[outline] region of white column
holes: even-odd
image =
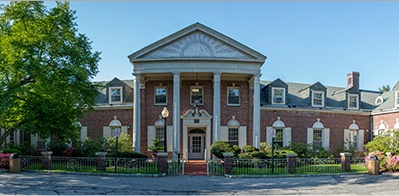
[[[173,72],[173,151],[172,153],[174,158],[177,158],[175,151],[181,151],[180,148],[180,100],[180,74],[179,72],[175,72],[174,74]]]
[[[134,82],[134,100],[133,119],[133,151],[138,152],[140,152],[140,122],[141,124],[140,115],[140,74],[134,74],[135,77]]]
[[[215,73],[214,74],[214,93],[213,98],[214,96],[213,105],[213,134],[214,132],[213,138],[213,142],[219,141],[220,139],[220,75],[222,75],[218,72],[217,72]]]
[[[254,77],[254,84],[253,111],[253,146],[259,148],[260,146],[260,74],[255,74]]]

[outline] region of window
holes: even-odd
[[[359,107],[359,95],[353,94],[349,94],[348,97],[348,108],[351,109],[358,109]]]
[[[395,106],[398,107],[399,107],[399,91],[395,91]]]
[[[239,145],[239,141],[238,137],[239,133],[238,132],[238,128],[229,128],[228,131],[228,143],[233,146],[233,145],[237,145],[237,146]]]
[[[312,91],[312,106],[315,107],[324,107],[324,92],[318,91]]]
[[[239,88],[231,87],[229,87],[228,90],[228,105],[239,105],[240,103]]]
[[[357,149],[358,145],[358,131],[356,130],[350,130],[349,133],[349,148],[353,148]]]
[[[156,87],[155,90],[155,104],[158,105],[166,105],[167,103],[167,94],[166,87]]]
[[[285,104],[285,89],[283,88],[272,88],[272,104]]]
[[[14,132],[10,134],[9,137],[9,143],[15,143],[15,132]]]
[[[322,139],[323,141],[322,129],[313,129],[313,146],[318,146],[322,147]]]
[[[383,99],[381,96],[378,96],[375,101],[375,105],[379,105],[383,103],[384,100]]]
[[[203,105],[203,87],[194,86],[196,87],[191,87],[191,104],[194,105]]]
[[[280,146],[278,147],[283,147],[283,128],[277,128],[275,129],[276,133],[275,132],[276,136],[274,140],[274,144]]]
[[[122,103],[122,87],[110,87],[110,97],[109,102],[112,103]]]
[[[157,127],[156,130],[156,138],[158,138],[160,142],[159,141],[160,146],[164,146],[164,128],[160,127]]]

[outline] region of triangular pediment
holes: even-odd
[[[177,60],[197,60],[206,59],[237,60],[263,62],[265,61],[266,57],[259,53],[226,36],[215,31],[199,23],[196,23],[169,36],[154,43],[136,52],[129,56],[130,61],[135,62],[139,61],[162,60],[166,60],[170,59]]]

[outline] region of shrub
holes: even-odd
[[[158,138],[156,137],[153,141],[153,146],[149,146],[148,149],[151,150],[156,153],[159,152],[163,152],[164,150],[164,146],[160,145],[160,142]]]
[[[129,152],[123,151],[125,152],[118,152],[118,157],[121,158],[148,158],[148,156],[147,155],[135,152]],[[109,152],[107,155],[107,157],[115,157],[115,152]]]
[[[50,151],[52,151],[52,156],[62,156],[64,151],[68,148],[67,144],[63,143],[65,142],[55,141],[51,141],[47,146],[47,150]]]
[[[83,155],[80,150],[76,147],[69,147],[64,151],[63,152],[63,156],[74,157],[82,157]]]
[[[254,151],[250,153],[250,155],[252,158],[256,158],[263,159],[269,158],[270,157],[266,155],[266,153],[258,151]]]
[[[234,153],[235,151],[229,143],[225,141],[217,141],[213,143],[210,148],[211,153],[215,156],[222,159],[224,158],[223,153],[231,152]]]
[[[22,152],[20,150],[12,148],[5,148],[3,151],[3,153],[8,154],[17,153],[15,154],[22,155]]]
[[[251,153],[249,152],[259,151],[259,149],[257,149],[253,146],[251,145],[247,145],[243,147],[242,150],[244,152]]]
[[[130,152],[132,151],[133,141],[131,136],[125,133],[121,133],[119,138],[118,139],[118,151],[121,152]],[[116,138],[115,136],[113,137],[109,137],[106,142],[105,144],[106,148],[112,150],[110,151],[115,151],[116,147]]]
[[[9,164],[10,156],[12,155],[8,154],[0,154],[0,168],[7,169],[9,169]]]
[[[298,156],[298,158],[327,158],[332,157],[332,154],[331,154],[321,146],[314,146],[311,144],[301,143],[297,143],[293,142],[289,144],[291,145],[281,148],[285,150],[290,150],[295,152]]]
[[[94,157],[96,152],[104,152],[105,150],[104,148],[105,140],[104,138],[100,138],[93,140],[94,139],[87,138],[85,142],[77,142],[78,145],[76,145],[77,150],[82,156],[87,157]]]
[[[365,145],[365,147],[368,151],[369,152],[379,151],[384,152],[384,153],[389,152],[397,154],[399,153],[399,131],[386,131],[385,134],[383,134],[379,135]]]

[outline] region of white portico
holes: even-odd
[[[220,99],[227,96],[221,92],[223,81],[245,81],[253,92],[253,96],[250,100],[253,104],[251,130],[247,130],[252,133],[252,145],[259,146],[260,140],[260,68],[265,61],[266,57],[228,37],[217,32],[199,23],[195,23],[130,55],[129,59],[133,66],[133,75],[135,76],[134,95],[133,143],[135,152],[143,152],[143,139],[152,134],[144,133],[150,129],[146,127],[155,125],[150,120],[158,118],[151,112],[158,109],[158,105],[149,103],[154,93],[154,86],[164,86],[166,99],[163,106],[168,107],[172,115],[168,125],[168,141],[168,152],[182,151],[185,158],[201,158],[201,154],[194,154],[193,142],[201,146],[197,153],[204,149],[208,149],[212,142],[221,140],[221,126],[227,123],[220,121],[224,118],[222,107],[225,100]],[[202,85],[199,103],[200,109],[195,111],[192,98],[189,85]],[[188,154],[188,150],[193,151]]]

